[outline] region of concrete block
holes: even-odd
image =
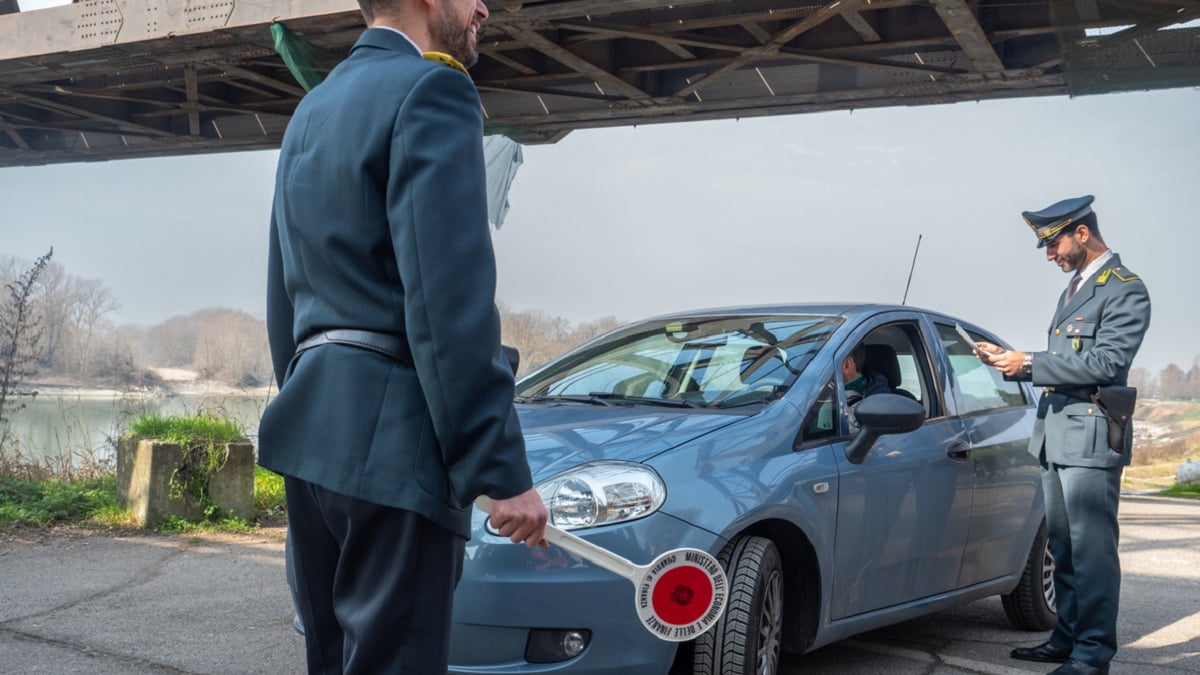
[[[152,527],[171,516],[197,521],[204,517],[202,504],[194,496],[186,494],[176,498],[171,496],[170,480],[175,471],[182,465],[184,454],[183,448],[177,444],[145,439],[119,441],[117,451],[117,495],[119,503],[131,511],[136,522],[141,527]],[[208,492],[217,505],[242,518],[251,519],[254,515],[254,449],[251,443],[242,441],[226,444],[225,451],[227,455],[224,465],[210,481]]]
[[[209,487],[209,494],[219,506],[236,516],[251,521],[255,515],[254,486],[255,453],[253,445],[247,441],[235,441],[226,445],[227,456],[224,464],[211,481]]]

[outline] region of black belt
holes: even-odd
[[[1048,391],[1056,393],[1069,397],[1086,401],[1090,401],[1092,396],[1097,390],[1096,386],[1086,387],[1056,386],[1048,386],[1044,388]]]
[[[413,360],[406,336],[362,330],[346,329],[333,329],[318,333],[302,340],[297,346],[295,353],[297,355],[307,350],[329,343],[346,345],[372,351],[388,357],[404,365],[413,367]]]

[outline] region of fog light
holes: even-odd
[[[551,663],[563,661],[573,658],[581,654],[586,648],[590,640],[590,631],[583,629],[556,630],[534,629],[530,633],[525,654],[526,661],[533,663]]]

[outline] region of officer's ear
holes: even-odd
[[[1074,230],[1072,234],[1077,238],[1077,242],[1081,245],[1086,245],[1092,236],[1092,232],[1088,225],[1084,224],[1079,224]]]

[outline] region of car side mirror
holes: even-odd
[[[880,436],[890,434],[908,433],[919,428],[925,420],[925,411],[923,406],[915,400],[895,394],[878,394],[862,399],[853,412],[861,430],[845,448],[845,454],[848,461],[856,465],[864,462],[868,454]]]
[[[506,345],[501,345],[501,349],[509,364],[514,376],[516,376],[520,362],[520,356],[519,351],[517,348]]]

